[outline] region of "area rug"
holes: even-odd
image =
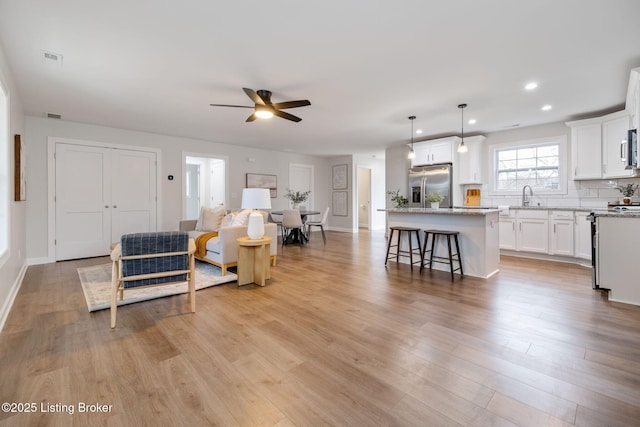
[[[103,264],[98,266],[86,267],[77,269],[85,296],[89,312],[110,308],[112,264]],[[118,302],[118,306],[125,305],[147,300],[180,294],[188,292],[188,282],[178,283],[178,284],[140,289],[125,290],[123,300]],[[196,262],[196,290],[205,288],[237,280],[237,275],[227,271],[226,275],[222,277],[220,268],[207,263]]]

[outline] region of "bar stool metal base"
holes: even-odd
[[[400,256],[409,256],[411,269],[413,270],[413,265],[418,263],[422,264],[423,257],[420,242],[420,237],[419,233],[420,229],[416,228],[395,226],[390,228],[390,231],[385,262],[385,267],[387,264],[387,260],[394,258],[397,264]],[[400,245],[403,232],[407,232],[408,238],[409,250],[402,250]],[[397,244],[392,245],[394,233],[398,231]],[[417,243],[417,247],[413,247],[412,233],[415,233]],[[418,261],[413,260],[414,255],[418,256]],[[396,252],[391,252],[391,248],[396,248]],[[419,253],[414,253],[416,249]]]
[[[455,231],[439,230],[425,230],[424,245],[422,251],[422,261],[420,269],[421,272],[427,262],[429,263],[429,269],[431,269],[434,262],[446,264],[450,265],[451,280],[454,280],[454,272],[459,270],[461,276],[464,276],[460,252],[460,248],[458,238],[459,232]],[[435,256],[434,254],[437,241],[440,236],[446,237],[448,249],[448,257]],[[454,237],[455,248],[456,252],[452,253],[452,245],[451,238]],[[428,242],[430,235],[431,237],[431,245],[429,250],[427,250]],[[458,262],[458,268],[454,268],[454,261]],[[427,261],[427,253],[429,253],[429,258]]]

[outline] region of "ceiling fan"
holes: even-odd
[[[270,118],[276,116],[295,122],[299,122],[303,119],[280,110],[285,109],[301,107],[311,105],[310,101],[306,100],[288,101],[276,103],[271,102],[271,91],[261,89],[256,91],[248,88],[242,88],[247,95],[255,103],[254,107],[248,106],[221,104],[209,104],[212,106],[245,108],[254,108],[254,113],[247,118],[245,122],[251,122],[259,118]]]

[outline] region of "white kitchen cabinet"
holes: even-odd
[[[572,177],[574,180],[585,179],[600,179],[602,176],[602,126],[599,120],[595,123],[588,121],[573,122],[567,123],[571,128]]]
[[[431,163],[431,151],[430,147],[424,144],[419,143],[415,143],[413,148],[415,156],[411,161],[412,166],[426,165]]]
[[[540,210],[512,209],[505,213],[500,213],[499,218],[500,236],[499,234],[500,249],[518,251],[541,253],[548,253],[549,249],[549,219],[547,210]]]
[[[516,216],[515,211],[512,210],[507,214],[500,213],[499,218],[499,245],[500,249],[511,250],[516,250]]]
[[[549,253],[549,227],[548,212],[546,211],[536,211],[530,212],[521,210],[518,215],[516,241],[518,251],[524,251],[538,253]],[[540,215],[528,215],[532,213]],[[527,215],[522,215],[524,211]]]
[[[572,165],[571,172],[573,180],[628,177],[632,175],[632,170],[626,170],[623,160],[626,156],[624,152],[625,146],[621,146],[621,142],[627,138],[627,132],[630,127],[630,120],[629,115],[625,110],[595,118],[570,122],[565,123],[571,128],[571,149]]]
[[[554,255],[574,256],[574,213],[570,211],[552,211],[550,216],[551,218],[551,227],[549,228],[551,247],[550,253]]]
[[[631,70],[628,86],[625,109],[630,115],[631,129],[640,129],[640,68],[635,68]]]
[[[414,166],[445,163],[452,163],[453,157],[452,149],[453,145],[451,138],[447,138],[447,139],[414,143],[414,150],[415,156],[411,163]]]
[[[574,257],[590,260],[592,256],[591,249],[591,223],[586,219],[590,212],[584,212],[578,211],[574,213]]]
[[[454,165],[458,172],[459,180],[459,184],[482,184],[482,144],[487,137],[482,136],[476,136],[465,139],[465,144],[469,150],[465,153],[457,153],[457,164]]]
[[[623,116],[604,121],[602,125],[603,139],[603,154],[604,158],[603,173],[603,178],[615,178],[632,176],[632,170],[625,169],[627,162],[627,134],[630,127],[630,120],[628,115]]]

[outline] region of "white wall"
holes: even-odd
[[[273,174],[278,176],[278,197],[272,200],[273,210],[287,207],[287,200],[283,197],[288,181],[289,162],[315,165],[316,189],[312,195],[317,206],[325,206],[329,196],[329,186],[321,184],[329,182],[329,160],[321,157],[271,151],[228,144],[141,132],[30,116],[25,116],[25,131],[29,147],[28,157],[29,207],[27,211],[27,252],[29,260],[34,263],[52,261],[55,254],[48,253],[47,246],[48,223],[47,210],[48,205],[47,182],[48,137],[57,137],[125,145],[157,148],[161,151],[159,168],[162,178],[158,188],[160,199],[158,229],[163,230],[176,230],[182,215],[182,200],[184,186],[182,172],[182,153],[187,152],[229,157],[229,209],[240,209],[242,190],[245,186],[245,173],[256,173]],[[176,177],[172,182],[166,178],[170,174]]]
[[[26,224],[25,220],[27,208],[33,189],[32,185],[27,178],[27,201],[15,202],[13,191],[13,179],[10,179],[9,191],[7,195],[9,208],[9,220],[8,253],[0,259],[0,331],[3,327],[26,270]],[[13,164],[14,154],[14,135],[19,133],[23,136],[22,141],[25,146],[25,154],[28,160],[30,153],[30,144],[27,138],[24,138],[24,114],[19,94],[11,75],[11,70],[0,46],[0,81],[8,93],[10,114],[9,129],[0,129],[1,132],[5,132],[9,139],[9,149],[7,158],[0,158],[0,160],[9,164],[9,176],[13,178],[14,168]]]
[[[333,215],[333,207],[329,213],[329,220],[330,228],[336,230],[350,232],[357,232],[357,224],[356,215],[354,215],[354,210],[357,206],[357,195],[354,189],[356,184],[357,169],[354,165],[353,156],[341,156],[330,158],[329,174],[327,182],[327,186],[331,192],[328,196],[326,204],[316,205],[319,206],[333,206],[333,191],[346,191],[344,190],[333,190],[332,175],[334,165],[347,165],[347,193],[348,207],[347,216],[337,216]]]

